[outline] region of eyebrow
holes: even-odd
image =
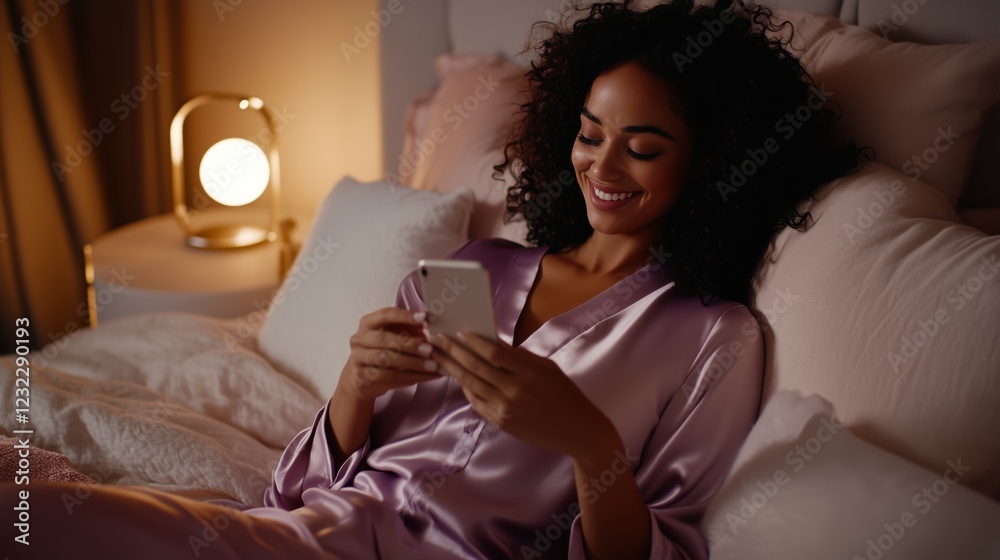
[[[625,126],[622,130],[629,133],[650,133],[658,135],[668,139],[673,140],[673,136],[657,126],[651,125],[631,125],[629,126]],[[581,113],[583,116],[598,125],[602,125],[601,120],[590,112],[585,106]]]

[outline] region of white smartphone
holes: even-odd
[[[449,259],[436,260],[426,259],[418,262],[420,280],[428,317],[428,331],[432,334],[443,334],[454,338],[459,331],[466,330],[492,341],[497,340],[493,308],[492,293],[488,271],[482,264],[476,261]]]

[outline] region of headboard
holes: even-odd
[[[434,57],[444,52],[503,54],[512,58],[522,51],[531,23],[542,20],[554,21],[574,0],[422,0],[418,3],[401,3],[397,0],[380,0],[381,9],[396,14],[381,32],[381,58],[384,166],[389,172],[394,169],[403,145],[403,122],[408,105],[418,95],[435,87],[437,80],[432,70]],[[1000,3],[995,0],[958,0],[922,2],[915,0],[775,0],[767,3],[773,7],[839,16],[842,21],[857,24],[877,32],[887,31],[888,37],[896,41],[914,41],[929,44],[960,43],[1000,39]],[[985,141],[982,145],[1000,148],[1000,137],[995,142]],[[990,126],[995,133],[1000,126]]]

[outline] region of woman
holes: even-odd
[[[696,525],[756,418],[762,380],[763,346],[758,326],[747,309],[753,272],[775,230],[805,222],[794,208],[820,185],[848,171],[858,159],[854,146],[837,144],[829,129],[833,118],[798,62],[763,32],[775,29],[769,10],[726,1],[708,8],[679,0],[644,12],[625,3],[595,5],[567,30],[550,26],[530,75],[531,95],[498,171],[510,170],[517,182],[509,192],[509,209],[527,219],[531,248],[500,240],[473,241],[453,256],[484,262],[493,280],[499,343],[468,336],[424,338],[425,306],[413,274],[400,287],[396,305],[366,315],[351,340],[351,356],[331,401],[289,446],[276,469],[265,507],[230,516],[214,540],[197,531],[230,510],[160,496],[157,505],[133,497],[128,512],[142,530],[127,533],[137,547],[148,537],[210,557],[452,558],[707,558],[707,546]],[[123,490],[109,489],[91,499],[111,504]],[[175,523],[153,526],[164,507],[172,510]]]
[[[753,273],[775,230],[804,223],[795,205],[855,164],[858,152],[850,145],[838,146],[829,129],[833,117],[799,63],[763,32],[776,30],[768,10],[725,1],[706,9],[681,1],[640,12],[627,3],[596,5],[567,31],[551,28],[530,74],[531,96],[498,172],[510,168],[517,180],[509,195],[510,211],[526,217],[532,249],[499,240],[472,242],[453,256],[482,261],[491,271],[500,343],[474,337],[423,339],[419,327],[426,318],[414,274],[402,284],[396,305],[363,318],[337,391],[311,431],[301,433],[282,459],[267,501],[282,508],[326,511],[309,525],[314,534],[326,519],[381,513],[349,528],[362,544],[377,542],[383,557],[659,558],[708,557],[696,524],[757,416],[764,353],[758,328],[746,307]],[[366,554],[364,548],[344,548],[339,528],[319,544],[349,556]],[[570,163],[577,188],[558,181]]]

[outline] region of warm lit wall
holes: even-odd
[[[180,11],[180,52],[176,67],[181,75],[181,99],[208,91],[225,91],[256,95],[278,112],[289,115],[279,134],[284,213],[310,217],[331,186],[346,173],[360,180],[373,180],[383,176],[377,36],[365,46],[363,37],[356,39],[357,31],[372,22],[377,0],[183,0]],[[352,57],[345,56],[343,44],[351,45]]]

